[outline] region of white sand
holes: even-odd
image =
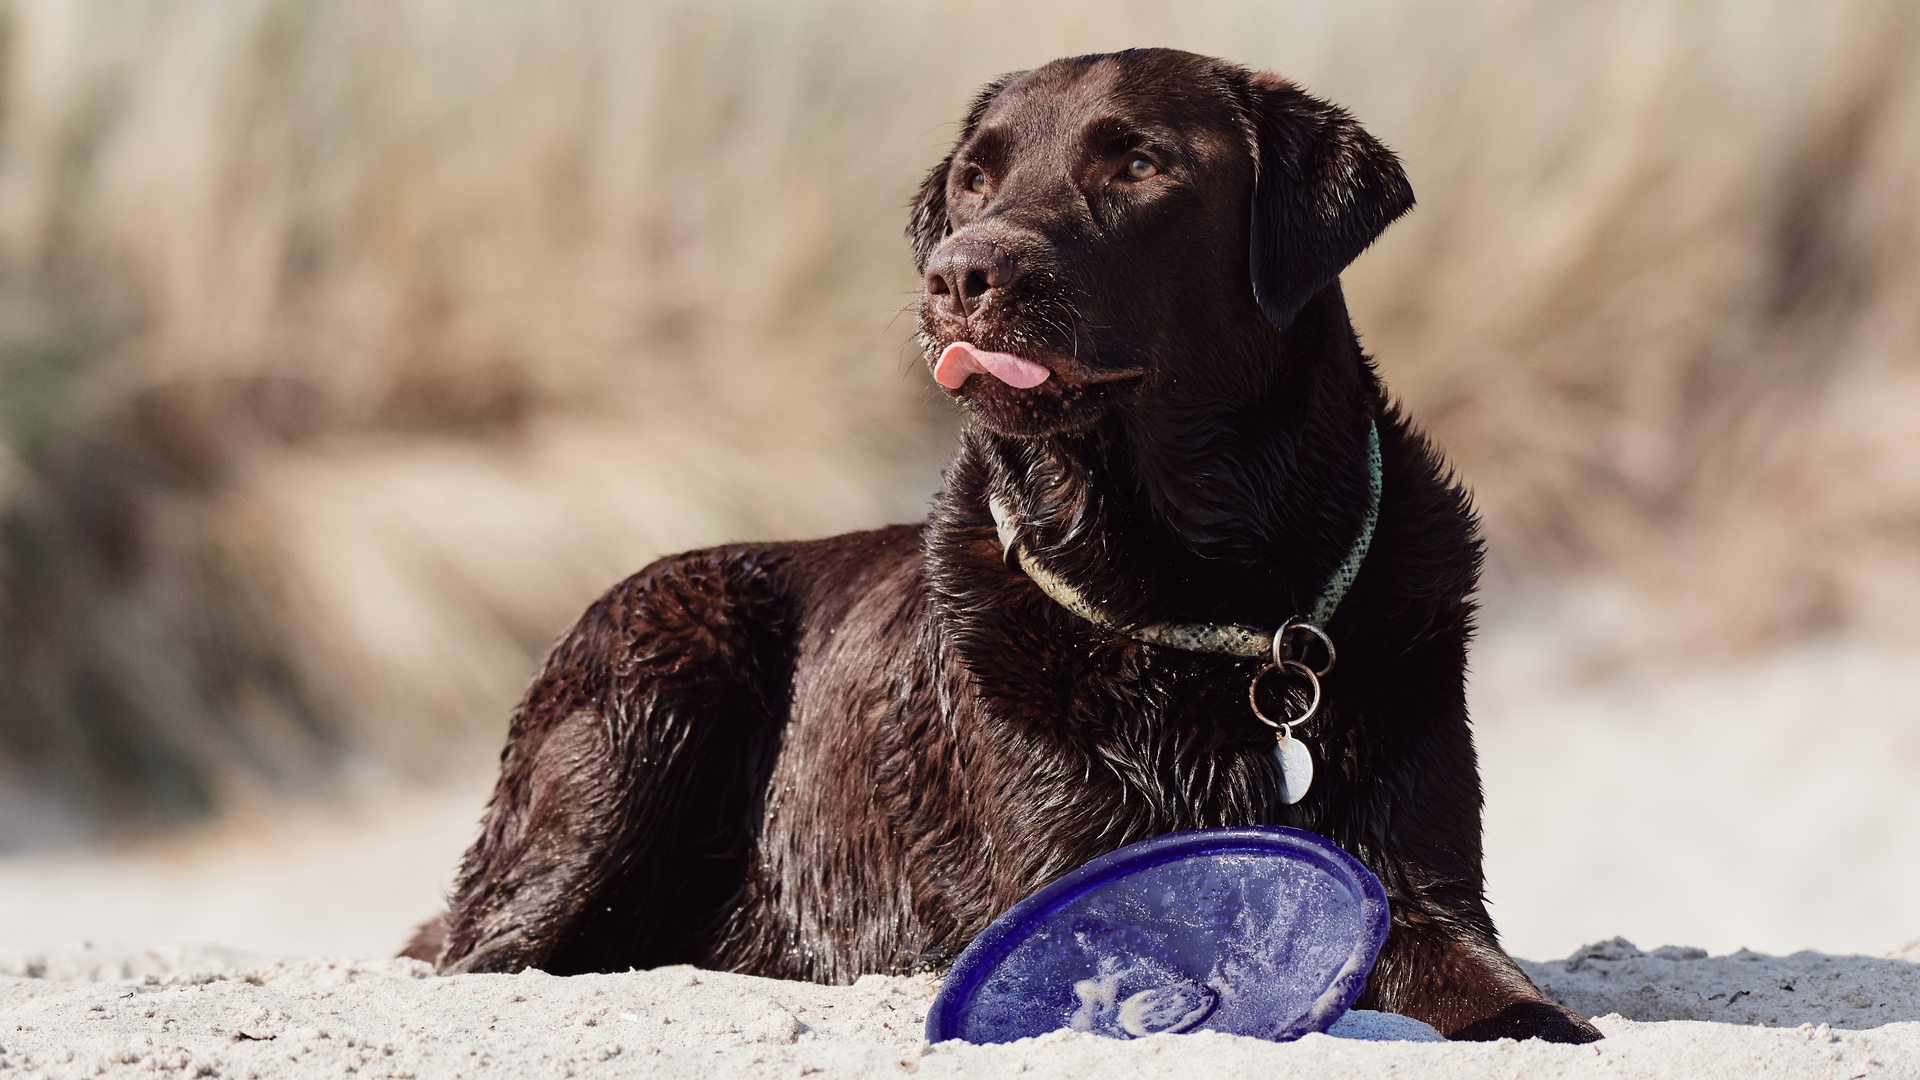
[[[0,957],[73,947],[84,940],[136,948],[215,945],[267,957],[389,956],[403,946],[413,927],[439,909],[462,852],[472,838],[493,776],[476,772],[443,787],[404,789],[383,799],[344,806],[281,807],[229,819],[198,835],[135,850],[30,852],[0,859]]]
[[[919,1037],[936,984],[931,978],[865,977],[852,987],[826,987],[677,968],[566,979],[543,975],[431,977],[424,965],[406,961],[250,963],[232,956],[174,951],[54,954],[6,965],[42,978],[0,977],[0,1076],[154,1075],[301,1078],[354,1074],[371,1077],[672,1076],[752,1077],[924,1075],[958,1077],[1382,1076],[1392,1073],[1456,1080],[1472,1077],[1920,1077],[1920,965],[1902,958],[1737,955],[1717,958],[1672,948],[1647,956],[1616,940],[1531,970],[1549,992],[1593,1015],[1609,1039],[1586,1048],[1529,1043],[1445,1044],[1422,1025],[1378,1013],[1350,1014],[1335,1033],[1283,1044],[1205,1033],[1121,1042],[1064,1032],[1005,1046],[927,1045]]]
[[[1650,946],[1683,942],[1726,953],[1745,947],[1783,954],[1805,949],[1875,954],[1920,936],[1920,698],[1914,689],[1920,651],[1913,643],[1839,639],[1807,642],[1727,666],[1676,662],[1665,670],[1643,666],[1607,671],[1601,663],[1617,633],[1597,628],[1591,641],[1570,639],[1572,619],[1549,617],[1534,623],[1510,613],[1486,634],[1475,653],[1471,695],[1486,800],[1486,868],[1491,909],[1505,944],[1518,956],[1561,957],[1585,942],[1620,935]]]

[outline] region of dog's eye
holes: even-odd
[[[1153,163],[1143,158],[1135,158],[1128,167],[1127,173],[1133,180],[1146,180],[1156,176],[1159,170]]]
[[[976,193],[983,193],[986,188],[986,179],[983,172],[974,169],[968,177],[968,186],[969,190]]]

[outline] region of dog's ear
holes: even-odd
[[[1394,153],[1362,129],[1346,111],[1311,96],[1271,72],[1254,74],[1250,88],[1255,147],[1255,180],[1251,214],[1250,269],[1255,296],[1268,319],[1284,330],[1310,298],[1338,276],[1387,226],[1413,206],[1413,193]]]
[[[946,202],[946,189],[953,156],[950,152],[925,177],[912,204],[906,234],[912,248],[917,272],[924,274],[928,261],[951,231]]]
[[[946,203],[946,187],[955,153],[950,153],[925,176],[913,204],[905,234],[913,250],[917,270],[924,273],[927,262],[951,232]],[[970,105],[955,143],[956,151],[972,137],[989,106],[1006,87],[1027,72],[1021,71],[1004,75],[983,86]]]

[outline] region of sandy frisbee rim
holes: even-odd
[[[969,944],[949,971],[927,1015],[927,1041],[1006,1042],[1068,1027],[1124,1039],[1165,1032],[1210,1030],[1283,1042],[1328,1029],[1361,993],[1388,931],[1388,905],[1381,883],[1354,857],[1319,835],[1274,825],[1174,832],[1129,845],[1090,861],[1014,905]],[[1169,934],[1159,927],[1170,911],[1178,924]]]

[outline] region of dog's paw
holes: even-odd
[[[1519,1040],[1538,1038],[1549,1042],[1575,1044],[1594,1042],[1605,1037],[1589,1021],[1557,1004],[1544,1001],[1526,1001],[1510,1005],[1493,1015],[1471,1023],[1453,1032],[1449,1038],[1458,1041],[1492,1041],[1504,1038]]]

